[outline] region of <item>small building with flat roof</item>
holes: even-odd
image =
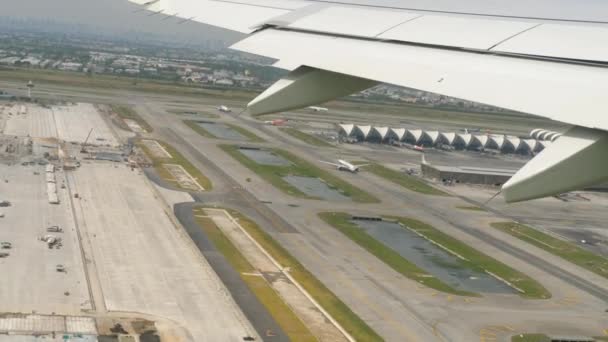
[[[448,182],[472,184],[477,184],[497,186],[501,186],[509,180],[518,170],[506,169],[484,168],[465,166],[439,166],[426,163],[422,163],[421,166],[422,173],[424,177],[444,182]]]

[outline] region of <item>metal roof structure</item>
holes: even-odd
[[[386,142],[395,141],[431,146],[442,144],[459,148],[480,150],[487,149],[497,150],[506,153],[536,153],[542,150],[561,135],[560,133],[541,129],[535,129],[530,132],[531,139],[526,139],[514,136],[510,136],[495,134],[476,134],[453,132],[441,132],[434,130],[412,129],[383,126],[348,124],[338,124],[338,130],[341,135],[364,141]]]

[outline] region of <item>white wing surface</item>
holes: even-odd
[[[536,0],[532,6],[529,1],[513,0],[506,2],[471,0],[452,1],[448,0],[352,0],[348,2],[305,0],[131,0],[154,12],[187,20],[197,21],[249,34],[246,38],[234,45],[234,49],[278,59],[276,66],[290,70],[290,74],[265,91],[247,106],[253,115],[310,106],[366,89],[380,82],[409,87],[515,110],[570,124],[575,127],[560,138],[565,142],[553,144],[542,152],[505,185],[503,192],[507,201],[518,201],[580,188],[608,179],[606,168],[592,172],[559,172],[573,159],[583,168],[600,167],[595,159],[599,155],[608,155],[608,1]],[[567,143],[567,152],[558,151]],[[552,181],[546,181],[550,171]]]

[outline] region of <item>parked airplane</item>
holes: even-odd
[[[338,170],[343,171],[348,171],[353,173],[357,173],[359,171],[360,167],[368,165],[370,164],[366,164],[354,165],[353,164],[343,160],[339,159],[338,163],[334,163],[321,160],[320,161],[327,164],[335,166]]]
[[[308,109],[310,109],[316,112],[327,112],[328,110],[328,108],[321,107],[315,106],[309,106]]]
[[[406,87],[500,107],[565,123],[571,127],[563,135],[524,166],[501,189],[507,203],[549,196],[594,185],[608,180],[608,101],[604,101],[608,82],[608,51],[602,43],[608,41],[608,2],[599,0],[560,0],[558,7],[555,0],[535,0],[532,7],[529,0],[491,1],[467,0],[454,1],[378,0],[341,1],[287,0],[242,0],[237,2],[225,0],[130,0],[143,6],[153,13],[169,13],[183,21],[196,21],[249,34],[230,48],[278,60],[274,65],[290,72],[248,104],[247,110],[254,115],[304,108],[362,91],[383,83]]]
[[[233,111],[228,107],[224,105],[222,105],[216,108],[221,112],[228,113]]]

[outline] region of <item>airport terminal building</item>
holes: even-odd
[[[340,136],[345,138],[378,143],[391,143],[400,142],[425,146],[449,146],[455,149],[466,150],[482,150],[489,149],[507,153],[534,154],[541,151],[559,137],[560,133],[539,129],[532,130],[529,138],[521,138],[516,136],[496,134],[473,134],[466,132],[444,132],[418,129],[392,128],[384,126],[359,125],[351,124],[340,124],[338,128]]]

